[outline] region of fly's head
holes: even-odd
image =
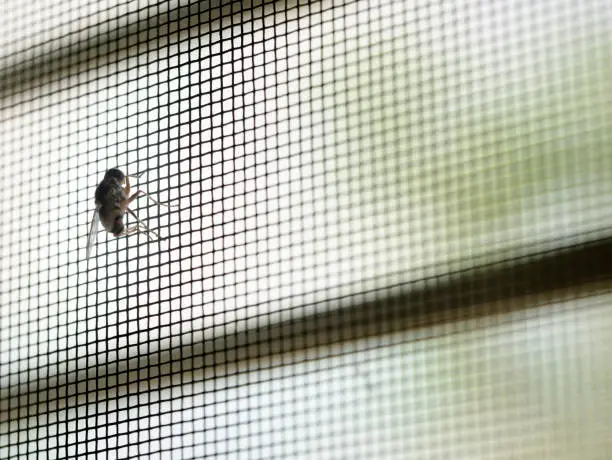
[[[114,179],[120,184],[124,183],[125,177],[124,173],[120,170],[116,168],[110,168],[105,174],[104,179],[106,180],[110,179]]]

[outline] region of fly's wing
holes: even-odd
[[[99,216],[98,209],[96,208],[93,215],[88,236],[87,246],[86,251],[86,257],[89,259],[92,247],[95,245],[97,239],[99,220]]]

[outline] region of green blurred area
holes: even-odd
[[[537,40],[503,35],[491,44],[477,42],[471,47],[427,36],[431,31],[396,36],[383,26],[362,43],[337,43],[335,51],[315,56],[323,59],[322,92],[326,146],[323,156],[332,193],[345,193],[349,206],[344,217],[385,232],[386,241],[404,261],[403,269],[409,271],[420,267],[479,260],[484,262],[539,249],[550,249],[606,232],[612,223],[612,156],[608,153],[612,123],[612,41],[603,26],[594,27],[585,35],[565,38],[566,30],[551,27],[549,36],[543,31]]]

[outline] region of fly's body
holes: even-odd
[[[111,169],[106,173],[104,178],[96,189],[95,196],[95,203],[99,216],[100,221],[105,230],[111,233],[115,236],[119,236],[124,229],[123,220],[124,211],[122,209],[122,205],[128,198],[129,188],[126,192],[122,184],[127,179],[119,169]]]
[[[144,233],[151,239],[150,233],[154,235],[159,239],[159,235],[148,228],[128,206],[139,196],[146,196],[157,205],[164,206],[168,205],[156,201],[148,194],[140,190],[130,196],[130,186],[129,177],[118,169],[114,168],[107,171],[103,179],[97,187],[95,193],[95,208],[89,232],[87,247],[87,257],[89,258],[91,250],[97,239],[98,223],[101,223],[104,229],[116,237],[125,236],[137,233]],[[137,223],[129,227],[124,225],[124,217],[126,213],[134,217]]]

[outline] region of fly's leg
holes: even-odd
[[[128,236],[138,232],[139,228],[139,225],[137,224],[130,227],[127,227],[124,231],[121,236]]]
[[[137,220],[138,224],[137,223],[138,228],[142,228],[143,233],[147,234],[147,236],[152,240],[151,236],[150,238],[150,233],[156,236],[158,238],[156,239],[161,239],[159,235],[155,231],[151,230],[143,223],[133,211],[128,208],[127,212]]]
[[[177,207],[177,205],[170,205],[166,203],[162,203],[153,198],[152,196],[142,190],[138,190],[131,196],[127,199],[121,202],[120,205],[121,209],[125,212],[130,204],[136,199],[140,196],[145,196],[158,206],[171,207]],[[129,181],[126,186],[126,194],[130,195],[129,194]]]
[[[166,203],[162,203],[153,198],[151,195],[141,190],[139,190],[135,193],[138,194],[143,195],[145,196],[154,203],[159,206],[170,207],[177,207],[177,205],[171,205]]]
[[[144,224],[140,223],[139,224],[135,224],[132,226],[124,228],[126,229],[118,236],[128,236],[139,233],[142,233],[146,235],[150,241],[154,240],[149,233],[155,233],[150,230],[144,225]]]
[[[125,185],[123,189],[126,195],[129,196],[130,194],[130,185],[129,178],[131,177],[135,179],[139,179],[141,177],[146,173],[144,171],[136,174],[130,175],[125,174],[124,176],[124,180],[123,181]]]
[[[138,198],[140,191],[138,191],[128,198],[120,202],[120,209],[124,212],[128,211],[128,206],[137,198]],[[129,196],[129,189],[130,191],[129,182],[126,175],[126,186],[125,190],[127,195]]]
[[[124,177],[125,183],[125,188],[124,188],[126,196],[129,196],[130,194],[130,189],[129,176],[125,175]]]
[[[134,234],[135,233],[136,233],[139,227],[138,225],[134,225],[129,227],[126,226],[122,232],[114,236],[118,237],[127,236]]]
[[[140,179],[139,178],[145,175],[146,171],[142,171],[142,172],[134,174],[131,174],[128,176],[136,179]]]

